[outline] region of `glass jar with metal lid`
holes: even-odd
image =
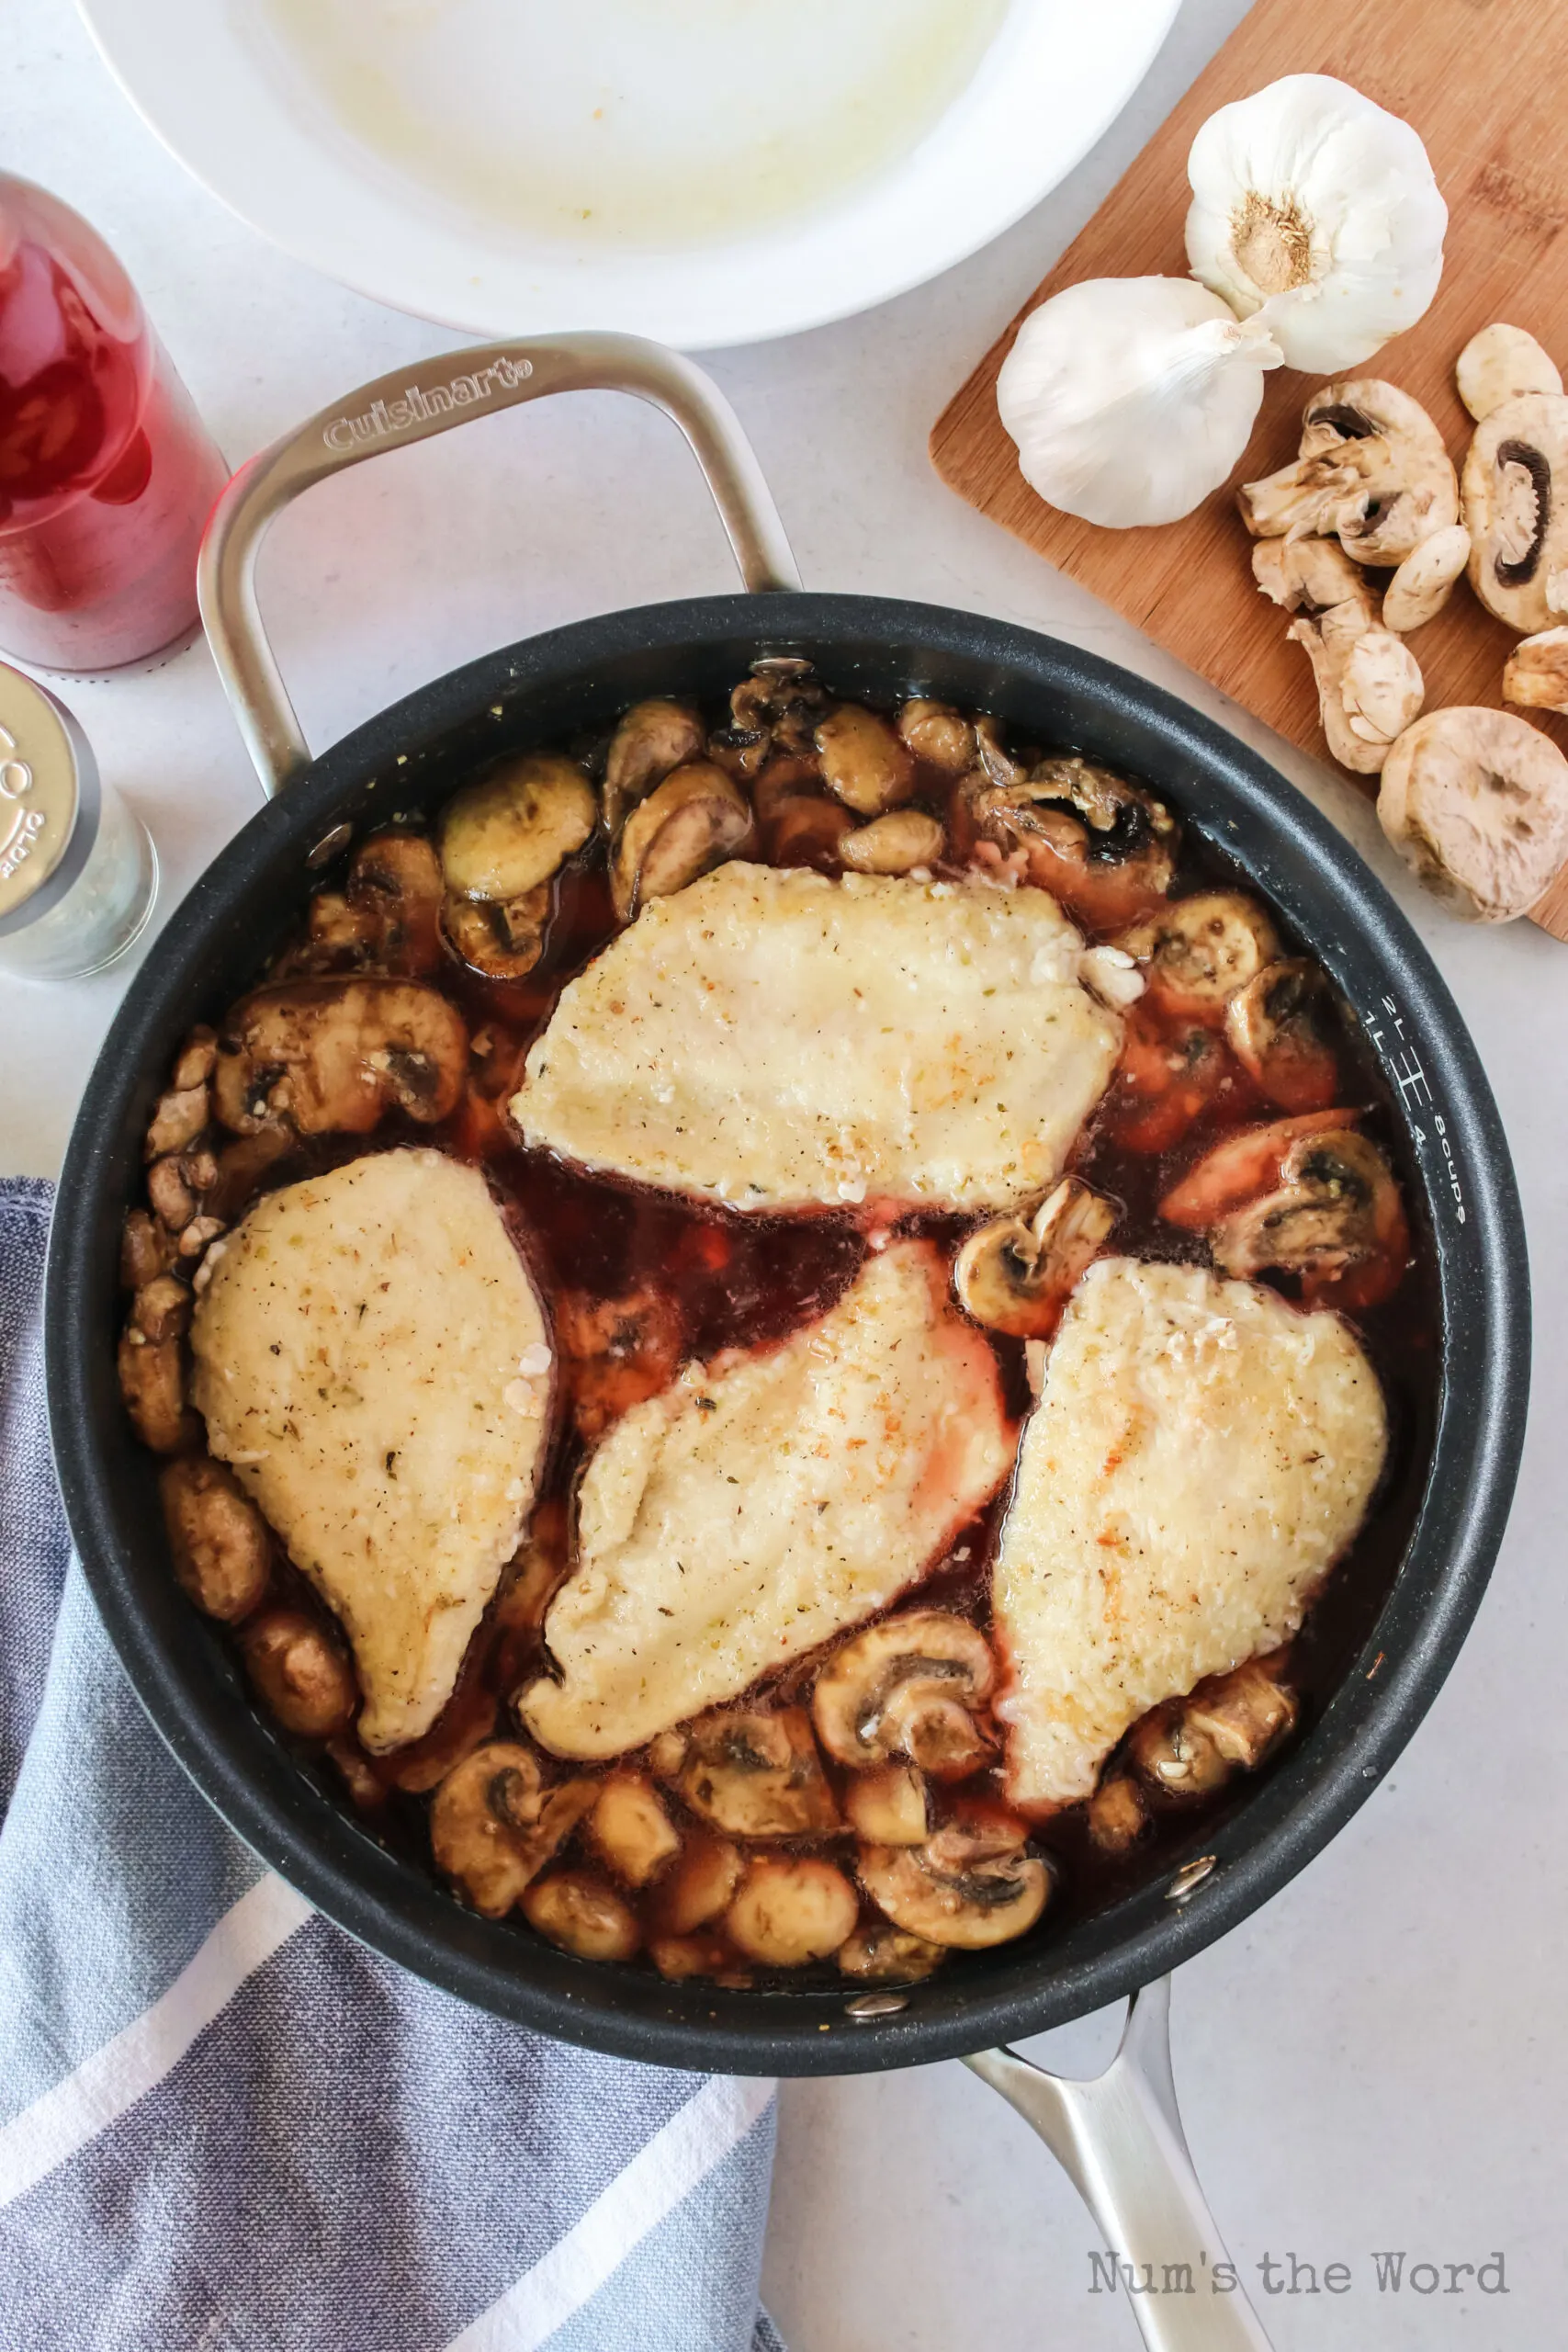
[[[158,877],[156,853],[144,827],[100,776],[90,747],[78,723],[54,695],[24,674],[0,663],[0,975],[39,980],[77,978],[101,969],[126,952],[142,933],[153,909]]]

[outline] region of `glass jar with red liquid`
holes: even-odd
[[[0,651],[48,669],[96,672],[138,660],[182,639],[197,619],[196,558],[201,531],[228,472],[116,257],[85,221],[43,189],[0,172]]]

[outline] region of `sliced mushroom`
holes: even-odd
[[[973,724],[949,705],[937,701],[915,697],[902,705],[895,720],[899,737],[915,758],[954,775],[964,775],[973,766],[976,757],[976,731]]]
[[[155,1453],[175,1453],[198,1441],[202,1430],[198,1418],[186,1405],[183,1346],[176,1337],[151,1342],[134,1322],[129,1322],[121,1335],[117,1360],[121,1394],[138,1438]]]
[[[849,703],[840,706],[817,725],[814,739],[829,789],[845,805],[863,817],[875,817],[908,799],[917,782],[913,755],[890,723],[879,714],[862,705]]]
[[[961,1778],[980,1764],[994,1744],[976,1720],[996,1681],[994,1659],[984,1635],[968,1621],[938,1610],[909,1611],[868,1628],[836,1651],[817,1677],[812,1702],[813,1719],[826,1751],[840,1763],[863,1769],[901,1755],[937,1778]]]
[[[1366,584],[1360,571],[1335,539],[1305,537],[1258,539],[1252,550],[1252,571],[1259,590],[1287,612],[1320,613],[1364,593]]]
[[[718,1713],[697,1720],[682,1733],[665,1734],[655,1742],[649,1757],[658,1774],[675,1784],[686,1804],[703,1819],[728,1835],[744,1838],[777,1838],[831,1832],[840,1826],[832,1797],[821,1770],[809,1720],[803,1708],[785,1708],[773,1713]]]
[[[486,1917],[499,1917],[511,1909],[535,1877],[553,1857],[599,1793],[599,1783],[585,1777],[545,1790],[536,1756],[518,1742],[494,1741],[480,1747],[459,1763],[438,1788],[429,1816],[432,1849],[438,1867],[459,1884],[474,1907]]]
[[[746,799],[724,771],[711,761],[696,761],[677,769],[629,813],[616,842],[611,866],[612,894],[617,917],[629,922],[650,899],[672,894],[737,854],[751,831],[751,813]]]
[[[856,1864],[864,1890],[895,1924],[927,1942],[948,1948],[980,1950],[1009,1940],[1032,1928],[1043,1911],[1051,1885],[1046,1862],[1025,1852],[1026,1828],[996,1808],[978,1809],[942,1828],[922,1848],[863,1847]]]
[[[1239,892],[1217,889],[1171,902],[1114,942],[1145,969],[1150,1001],[1168,1012],[1220,1025],[1229,998],[1280,956],[1279,939],[1264,909]]]
[[[271,1577],[272,1547],[265,1521],[227,1467],[203,1456],[171,1463],[160,1476],[160,1492],[175,1573],[184,1591],[205,1613],[222,1622],[236,1623],[258,1607]]]
[[[1568,857],[1568,761],[1546,734],[1511,713],[1483,707],[1450,707],[1427,714],[1403,735],[1385,763],[1377,808],[1383,832],[1409,867],[1455,913],[1486,922],[1509,922],[1533,906]]]
[[[1233,1212],[1210,1230],[1213,1262],[1224,1274],[1251,1277],[1271,1268],[1331,1280],[1377,1252],[1386,1239],[1398,1190],[1387,1163],[1375,1146],[1351,1129],[1300,1136],[1283,1155],[1279,1188]]]
[[[1269,965],[1231,998],[1225,1011],[1225,1036],[1234,1053],[1264,1094],[1284,1110],[1296,1114],[1325,1109],[1333,1102],[1338,1083],[1337,1062],[1333,1042],[1331,1001],[1326,978],[1319,966],[1308,960],[1288,959]]]
[[[954,1262],[954,1289],[966,1312],[984,1326],[1017,1338],[1046,1338],[1054,1330],[1066,1299],[1116,1223],[1115,1206],[1074,1177],[1065,1178],[1030,1219],[1016,1216],[996,1219],[977,1229],[964,1244]]]
[[[1021,763],[1004,752],[995,720],[984,718],[976,723],[981,765],[958,786],[952,809],[959,855],[974,854],[982,871],[991,851],[1021,856],[1029,883],[1050,892],[1088,922],[1103,929],[1126,922],[1166,896],[1174,876],[1179,829],[1168,808],[1149,793],[1095,763],[1075,758]]]
[[[812,1857],[761,1856],[752,1861],[725,1917],[726,1931],[744,1956],[767,1967],[797,1967],[829,1957],[854,1929],[860,1908],[855,1891],[841,1871],[825,1860]]]
[[[1521,639],[1506,665],[1503,685],[1504,700],[1519,707],[1568,712],[1568,627],[1557,627]]]
[[[244,1136],[282,1122],[302,1134],[369,1132],[394,1104],[422,1125],[437,1123],[457,1108],[468,1069],[468,1034],[462,1016],[439,990],[416,982],[368,979],[317,979],[263,988],[235,1005],[223,1026],[214,1082],[217,1114],[228,1128]]]
[[[216,1059],[216,1032],[204,1024],[198,1024],[190,1031],[176,1060],[171,1077],[171,1084],[175,1090],[186,1090],[203,1085],[210,1079]]]
[[[854,1775],[844,1792],[844,1813],[850,1826],[860,1839],[868,1844],[890,1846],[924,1844],[931,1829],[925,1780],[919,1769],[908,1763],[891,1762]]]
[[[501,760],[456,795],[443,813],[439,833],[440,862],[446,889],[462,897],[502,902],[513,901],[552,877],[567,859],[583,847],[595,830],[599,809],[591,786],[579,765],[557,753],[537,753]]]
[[[197,1137],[209,1123],[210,1114],[209,1089],[205,1081],[187,1089],[172,1089],[160,1098],[145,1140],[144,1156],[149,1162],[167,1154],[183,1152]]]
[[[182,1337],[188,1329],[194,1301],[190,1288],[175,1274],[166,1272],[156,1276],[135,1292],[129,1321],[147,1340],[155,1343]]]
[[[1280,1656],[1269,1659],[1251,1659],[1230,1672],[1201,1682],[1185,1702],[1185,1716],[1190,1729],[1207,1738],[1227,1764],[1245,1770],[1254,1770],[1293,1728],[1300,1711],[1295,1693],[1280,1679]]]
[[[551,885],[547,881],[507,902],[468,899],[449,893],[442,908],[442,928],[455,952],[469,967],[501,979],[522,978],[532,971],[540,959],[552,903]]]
[[[1101,1851],[1117,1857],[1129,1852],[1151,1826],[1151,1819],[1136,1781],[1126,1773],[1119,1771],[1103,1780],[1088,1804],[1087,1816],[1089,1839]]]
[[[1404,391],[1382,379],[1361,379],[1331,382],[1307,401],[1298,459],[1274,475],[1243,486],[1237,499],[1244,522],[1256,537],[1337,537],[1346,554],[1360,565],[1398,565],[1426,538],[1455,523],[1459,513],[1458,484],[1439,433],[1426,411]]]
[[[1371,599],[1363,594],[1313,618],[1297,618],[1286,634],[1309,653],[1318,691],[1322,724],[1331,755],[1354,774],[1375,774],[1382,767],[1393,741],[1418,716],[1426,691],[1418,663],[1401,638],[1375,625]]]
[[[711,1924],[728,1907],[745,1866],[740,1849],[731,1842],[699,1831],[686,1838],[679,1857],[659,1882],[652,1906],[662,1931],[680,1938]]]
[[[530,1925],[547,1939],[580,1958],[600,1962],[627,1962],[637,1954],[641,1936],[636,1917],[619,1894],[604,1881],[584,1871],[562,1871],[532,1882],[522,1894],[522,1909]]]
[[[214,1158],[214,1182],[204,1192],[204,1206],[226,1221],[232,1222],[250,1203],[264,1178],[280,1162],[299,1148],[291,1130],[276,1125],[262,1127],[254,1134],[226,1142]]]
[[[840,1948],[835,1958],[842,1973],[859,1981],[886,1984],[917,1983],[929,1977],[947,1960],[946,1949],[883,1919],[858,1929]]]
[[[1163,1220],[1197,1232],[1209,1228],[1231,1212],[1279,1185],[1287,1154],[1299,1140],[1353,1127],[1359,1115],[1354,1110],[1338,1109],[1299,1114],[1232,1134],[1207,1152],[1160,1201],[1158,1214]]]
[[[1144,1718],[1132,1734],[1128,1749],[1134,1766],[1149,1783],[1171,1797],[1204,1797],[1223,1786],[1235,1770],[1255,1770],[1292,1728],[1300,1710],[1294,1693],[1279,1679],[1280,1655],[1272,1659],[1252,1659],[1224,1674],[1205,1679],[1186,1699],[1168,1702]]]
[[[179,1234],[197,1214],[198,1204],[185,1170],[180,1155],[171,1154],[153,1161],[147,1173],[147,1194],[163,1225],[172,1233]]]
[[[1190,1724],[1179,1702],[1169,1702],[1147,1713],[1134,1729],[1128,1743],[1128,1755],[1136,1770],[1153,1787],[1170,1798],[1193,1799],[1212,1794],[1226,1782],[1231,1768],[1208,1736]]]
[[[358,1695],[351,1664],[345,1653],[321,1621],[296,1609],[277,1608],[248,1619],[239,1636],[244,1666],[258,1693],[283,1728],[299,1737],[323,1739],[346,1729],[355,1713]]]
[[[648,1885],[680,1850],[681,1839],[656,1789],[643,1774],[620,1771],[604,1780],[587,1822],[587,1835],[601,1857],[622,1882],[634,1888]]]
[[[1504,404],[1527,393],[1559,395],[1564,390],[1561,372],[1536,338],[1525,331],[1501,322],[1482,328],[1466,345],[1456,364],[1456,380],[1461,398],[1472,417],[1480,423]]]
[[[814,758],[814,730],[827,706],[827,696],[807,660],[793,656],[769,656],[751,663],[750,676],[733,690],[730,700],[732,727],[713,739],[709,749],[742,775],[756,775],[776,752]]]
[[[175,1258],[175,1241],[166,1226],[144,1210],[133,1209],[127,1216],[122,1228],[119,1272],[121,1286],[133,1291],[141,1289],[170,1269]]]
[[[1471,556],[1470,534],[1464,523],[1457,523],[1426,539],[1396,569],[1383,596],[1382,615],[1383,628],[1403,634],[1427,625],[1446,606],[1454,585],[1465,573]]]
[[[317,970],[350,964],[397,977],[416,978],[436,969],[441,960],[438,922],[444,891],[442,868],[432,842],[422,835],[400,829],[370,836],[355,854],[343,891],[318,891],[310,909],[310,949],[300,961]]]
[[[1504,403],[1478,424],[1463,469],[1464,516],[1472,543],[1469,579],[1486,608],[1524,636],[1550,629],[1568,610],[1559,575],[1568,562],[1568,397],[1531,392]]]
[[[467,1675],[428,1734],[378,1757],[378,1770],[388,1784],[410,1794],[426,1794],[435,1790],[464,1760],[494,1737],[499,1704],[495,1695]]]
[[[706,739],[701,717],[693,707],[660,697],[635,704],[621,718],[610,741],[606,756],[603,796],[605,822],[614,837],[627,811],[670,773],[702,755]]]
[[[937,819],[919,810],[907,808],[893,811],[843,834],[837,846],[840,863],[851,871],[877,875],[904,875],[916,868],[930,867],[942,857],[945,843],[944,829]]]

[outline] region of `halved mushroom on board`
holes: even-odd
[[[1528,393],[1562,394],[1563,383],[1560,369],[1533,335],[1506,322],[1495,322],[1480,330],[1466,345],[1456,364],[1456,382],[1462,402],[1478,424],[1509,401]]]
[[[1486,608],[1524,636],[1546,630],[1568,614],[1568,398],[1551,393],[1528,393],[1503,403],[1478,424],[1463,469],[1464,517],[1473,544],[1469,573],[1473,589]]]
[[[1400,565],[1422,541],[1459,519],[1459,492],[1455,472],[1438,428],[1417,401],[1383,379],[1354,379],[1332,382],[1313,394],[1305,404],[1298,459],[1269,477],[1243,485],[1237,498],[1246,527],[1257,537],[1335,537],[1355,563],[1372,566]]]

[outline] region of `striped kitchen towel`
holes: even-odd
[[[22,1181],[0,1185],[0,2352],[783,2352],[757,2295],[773,2147],[772,2085],[657,2070],[583,2053],[472,2011],[363,1949],[311,1910],[224,1828],[162,1746],[124,1679],[68,1548],[45,1437],[38,1307],[50,1189]]]

